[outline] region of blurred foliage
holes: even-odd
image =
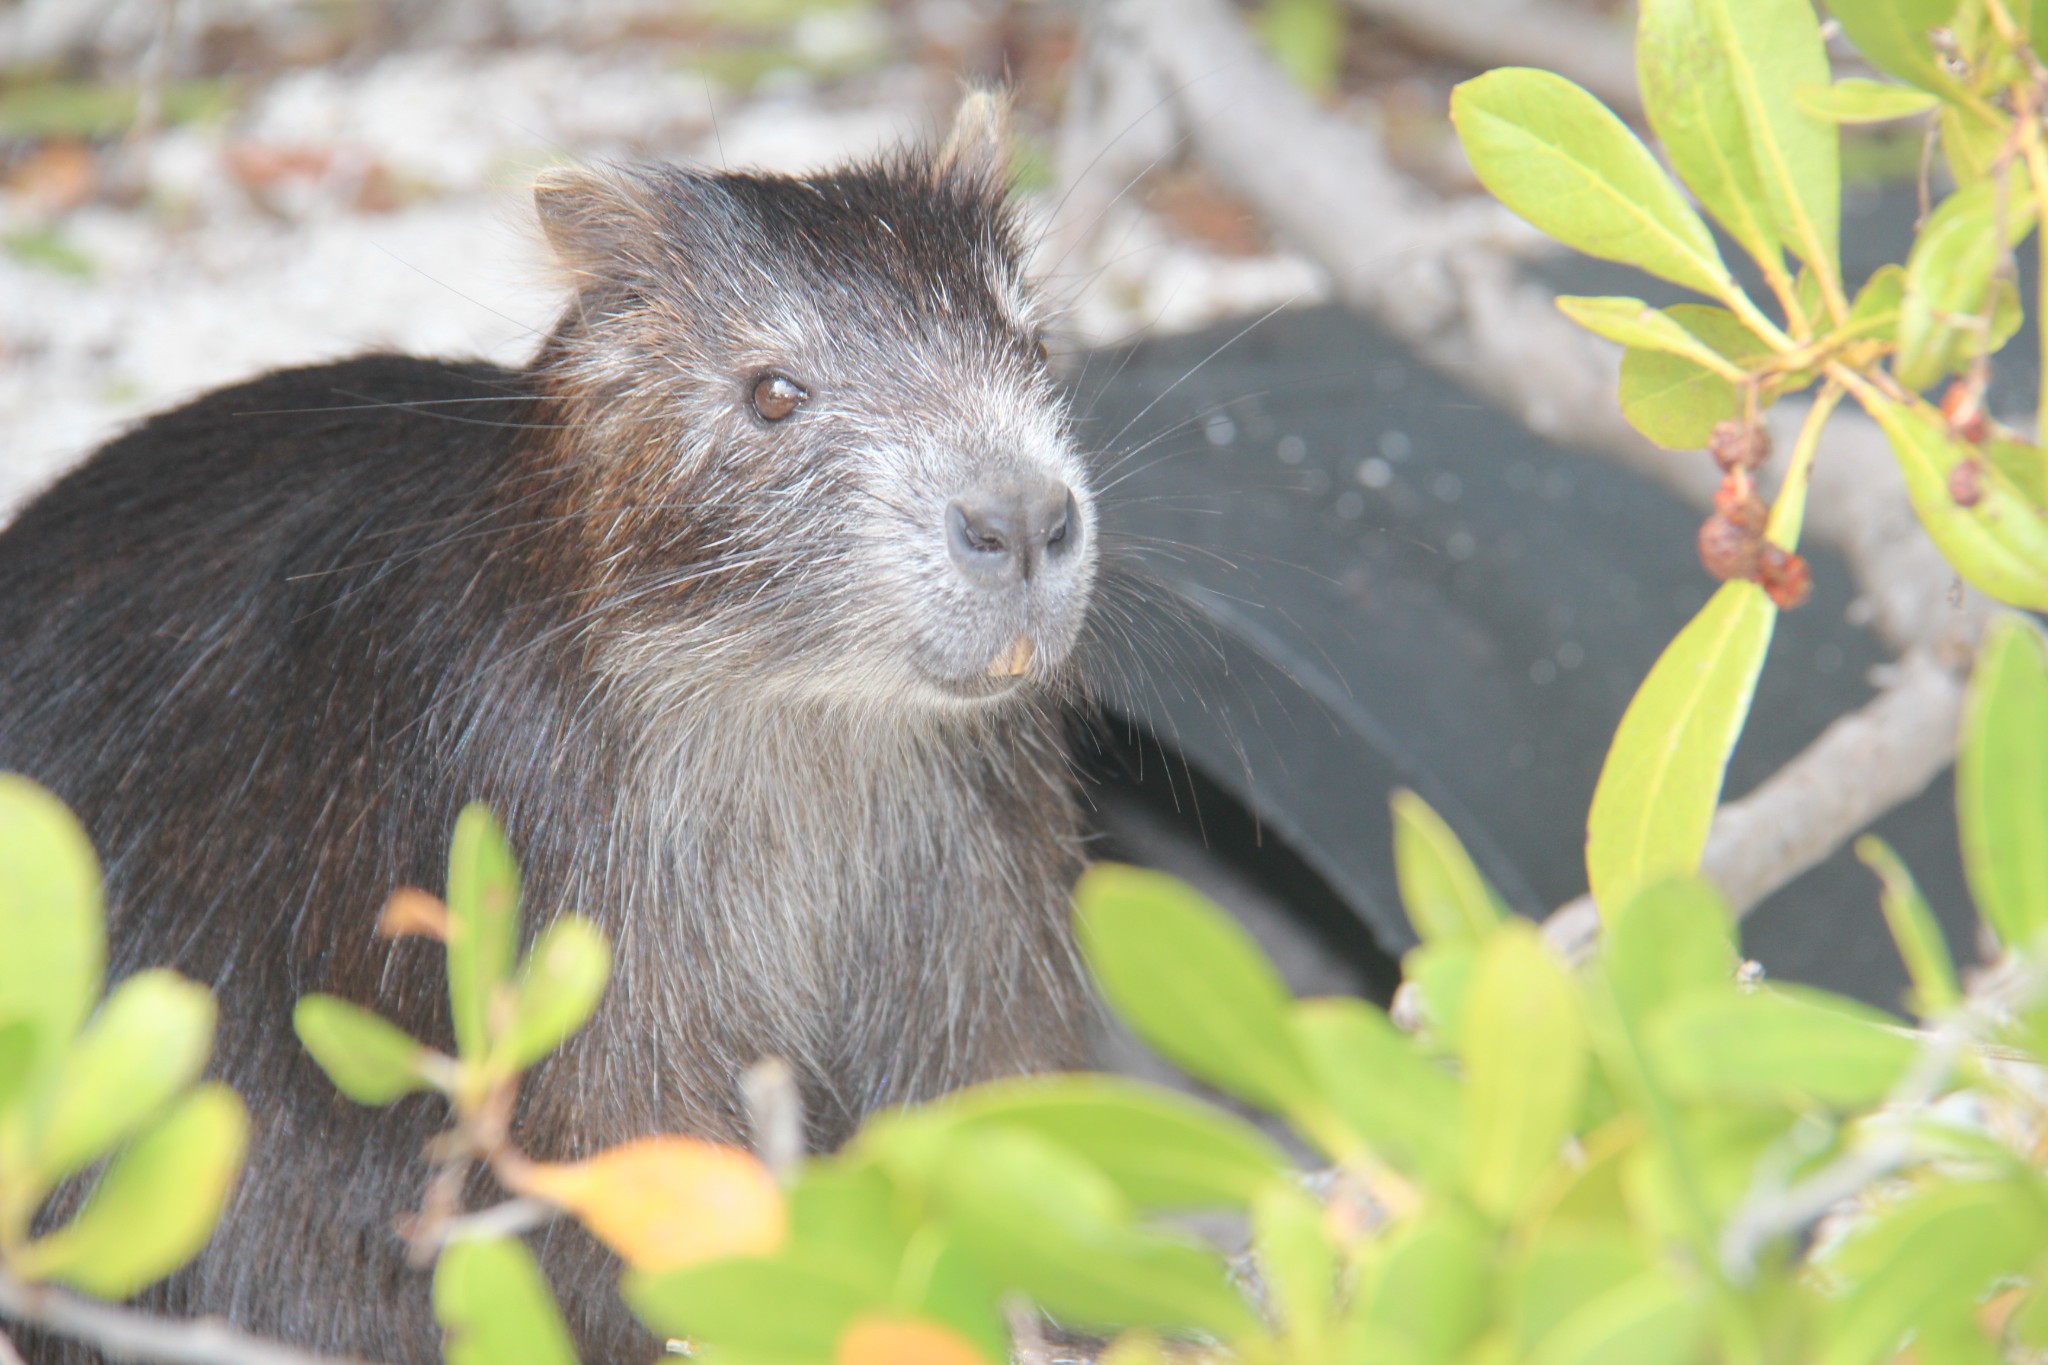
[[[120,136],[134,123],[139,104],[139,92],[131,85],[77,81],[51,77],[36,79],[14,78],[0,84],[0,137],[33,139],[65,136],[98,139]],[[164,123],[207,122],[223,118],[235,108],[239,92],[231,81],[206,80],[167,83],[160,91],[159,117]]]

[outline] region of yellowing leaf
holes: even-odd
[[[876,1314],[858,1317],[843,1330],[833,1354],[833,1365],[988,1365],[987,1357],[953,1329],[926,1320]]]
[[[0,1019],[29,1021],[35,1028],[39,1048],[52,1052],[65,1046],[100,996],[104,957],[104,928],[99,866],[83,827],[56,797],[27,778],[0,773],[0,945]]]
[[[448,936],[448,914],[446,905],[437,897],[419,888],[401,886],[389,897],[376,925],[377,936],[395,939],[414,936],[425,937],[445,943]]]
[[[1747,714],[1778,613],[1753,582],[1724,584],[1664,651],[1626,710],[1602,768],[1589,815],[1587,846],[1588,879],[1597,904],[1615,913],[1641,889],[1666,877],[1696,872],[1718,802],[1728,760]]]
[[[656,1274],[723,1257],[770,1254],[782,1243],[786,1222],[784,1202],[772,1176],[756,1158],[741,1148],[674,1136],[643,1139],[614,1147],[582,1162],[561,1164],[536,1163],[517,1177],[519,1191],[561,1205],[635,1268]]]

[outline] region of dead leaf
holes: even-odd
[[[763,1163],[741,1148],[696,1139],[669,1136],[644,1139],[611,1148],[583,1162],[557,1164],[539,1163],[506,1173],[519,1192],[543,1198],[570,1211],[595,1235],[636,1268],[657,1273],[729,1256],[769,1254],[781,1244],[787,1224],[781,1192]]]

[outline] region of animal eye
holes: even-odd
[[[809,396],[807,390],[786,376],[777,373],[761,376],[754,384],[751,397],[752,404],[759,417],[768,422],[779,422],[790,416]]]

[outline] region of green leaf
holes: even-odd
[[[1954,325],[1954,319],[1988,315],[1992,275],[2006,252],[2033,229],[2034,209],[2024,176],[2016,173],[2008,186],[1988,179],[1952,194],[1935,209],[1916,239],[1908,260],[1898,325],[1899,349],[1893,360],[1894,374],[1907,388],[1923,389],[1966,366],[1973,355],[1992,351],[1989,337],[1973,337],[1968,328]]]
[[[1885,920],[1913,985],[1909,1007],[1924,1019],[1948,1011],[1960,1003],[1961,994],[1952,958],[1941,930],[1908,869],[1888,843],[1874,835],[1865,835],[1855,843],[1855,853],[1878,877],[1882,883],[1881,904]]]
[[[447,903],[449,910],[448,970],[458,1051],[465,1060],[482,1060],[489,1048],[491,999],[512,973],[517,951],[519,884],[517,865],[500,826],[486,806],[471,803],[459,815],[451,850]]]
[[[1558,1160],[1563,1143],[1573,1132],[1583,1096],[1587,1066],[1586,1041],[1574,986],[1533,927],[1520,922],[1501,926],[1479,950],[1461,1046],[1469,1109],[1466,1157],[1467,1188],[1475,1206],[1503,1221],[1512,1220],[1544,1173]]]
[[[1741,382],[1742,372],[1721,353],[1693,336],[1668,313],[1653,309],[1639,299],[1627,297],[1594,297],[1560,296],[1553,300],[1561,312],[1587,330],[1621,344],[1683,357],[1729,381]]]
[[[604,994],[612,957],[608,940],[591,922],[578,916],[564,916],[546,929],[531,947],[514,984],[514,1005],[510,1029],[502,1044],[510,1067],[524,1070],[552,1052],[586,1023]]]
[[[1332,1327],[1333,1302],[1340,1285],[1337,1254],[1325,1230],[1323,1208],[1297,1186],[1279,1184],[1262,1194],[1253,1208],[1253,1251],[1270,1312],[1275,1316],[1295,1358],[1313,1360],[1320,1357]]]
[[[456,1241],[443,1250],[433,1272],[433,1304],[447,1365],[575,1365],[576,1351],[549,1285],[529,1250],[513,1238]]]
[[[872,1307],[882,1306],[862,1279],[849,1278],[845,1273],[799,1262],[787,1254],[770,1258],[730,1258],[658,1275],[628,1271],[621,1289],[629,1307],[657,1335],[701,1341],[724,1352],[791,1360],[831,1360],[840,1333],[855,1316]]]
[[[1419,1174],[1436,1185],[1450,1186],[1461,1167],[1464,1138],[1463,1095],[1457,1082],[1410,1038],[1399,1032],[1381,1010],[1359,999],[1328,999],[1303,1002],[1295,1007],[1292,1028],[1314,1070],[1317,1087],[1342,1122],[1374,1153],[1400,1170]]]
[[[1419,936],[1426,942],[1479,942],[1510,913],[1475,865],[1453,831],[1422,798],[1407,790],[1396,790],[1391,797],[1394,828],[1393,842],[1397,879],[1405,909]]]
[[[1923,405],[1904,406],[1868,390],[1857,395],[1868,413],[1885,432],[1906,481],[1909,497],[1923,526],[1953,568],[1975,588],[2009,605],[2048,611],[2048,521],[1995,465],[1981,463],[1975,480],[1979,495],[1972,507],[1959,506],[1950,490],[1950,476],[1958,464],[1976,458],[1971,450],[1952,439],[1939,415]]]
[[[113,1160],[74,1221],[26,1249],[19,1267],[27,1277],[58,1280],[102,1299],[125,1299],[183,1266],[206,1244],[224,1206],[246,1148],[248,1116],[238,1097],[224,1085],[210,1084],[197,1088]]]
[[[1966,878],[1984,918],[2008,947],[2031,949],[2048,928],[2048,655],[2039,632],[2021,617],[2003,614],[1987,629],[1967,694],[1956,771],[1956,802]]]
[[[1959,0],[1884,0],[1880,3],[1851,0],[1830,6],[1830,14],[1866,59],[1880,71],[1938,94],[1958,94],[1962,89],[1935,51],[1930,36],[1934,29],[1948,27],[1956,12]]]
[[[1848,324],[1858,335],[1888,340],[1896,334],[1898,312],[1902,304],[1905,281],[1904,267],[1887,263],[1872,274],[1852,304]]]
[[[1478,947],[1475,943],[1442,941],[1421,944],[1403,956],[1402,971],[1405,983],[1413,987],[1420,999],[1421,1035],[1432,1045],[1455,1051],[1463,1034],[1463,1024]]]
[[[1623,353],[1618,394],[1625,418],[1643,435],[1666,449],[1689,450],[1704,448],[1716,423],[1742,416],[1743,402],[1740,390],[1724,376],[1670,352],[1631,346]],[[1769,352],[1733,314],[1722,308],[1699,305],[1676,305],[1664,311],[1674,323],[1728,359],[1736,368],[1748,371],[1763,362]]]
[[[293,1011],[293,1026],[298,1038],[340,1092],[358,1103],[371,1106],[384,1106],[409,1093],[430,1088],[423,1064],[430,1054],[424,1046],[379,1015],[331,995],[311,994],[301,997]]]
[[[21,776],[0,773],[0,944],[0,1019],[25,1021],[33,1025],[41,1047],[53,1054],[67,1044],[100,996],[105,950],[99,867],[85,830],[52,794]]]
[[[1348,1330],[1348,1360],[1450,1361],[1486,1328],[1491,1317],[1497,1237],[1479,1226],[1469,1213],[1450,1205],[1428,1208],[1364,1251],[1365,1266]],[[1369,1350],[1393,1342],[1404,1344],[1412,1354],[1384,1356]]]
[[[1696,879],[1681,878],[1655,882],[1625,902],[1618,913],[1608,917],[1600,950],[1600,969],[1630,1025],[1638,1024],[1661,1005],[1692,990],[1732,985],[1738,960],[1734,919],[1726,903],[1712,887]]]
[[[1300,88],[1314,95],[1322,96],[1336,89],[1346,46],[1346,12],[1338,0],[1268,0],[1253,22],[1256,32],[1283,71]]]
[[[788,1246],[800,1246],[822,1263],[842,1266],[855,1274],[870,1272],[875,1296],[886,1296],[907,1242],[907,1233],[897,1217],[898,1191],[880,1164],[843,1152],[833,1159],[805,1162],[788,1194]]]
[[[999,1081],[956,1093],[942,1108],[959,1122],[1015,1128],[1054,1142],[1089,1163],[1137,1206],[1155,1208],[1221,1206],[1246,1207],[1260,1192],[1288,1178],[1293,1164],[1277,1145],[1245,1121],[1164,1088],[1106,1075],[1032,1076]]]
[[[1203,1330],[1229,1339],[1258,1332],[1257,1320],[1231,1286],[1223,1262],[1211,1250],[1136,1226],[1127,1203],[1107,1179],[1057,1145],[1019,1130],[967,1130],[951,1143],[934,1188],[947,1226],[1001,1288],[1018,1291],[1065,1323],[1092,1329],[1135,1327]]]
[[[1737,580],[1724,584],[1664,651],[1628,706],[1604,762],[1593,798],[1588,824],[1587,869],[1595,903],[1606,908],[1620,907],[1653,882],[1698,871],[1730,755],[1746,719],[1778,612],[1756,584]]]
[[[1688,1365],[1697,1359],[1706,1326],[1707,1301],[1701,1292],[1690,1292],[1665,1269],[1654,1269],[1610,1290],[1575,1311],[1545,1338],[1529,1359],[1531,1365]]]
[[[1458,85],[1452,93],[1451,117],[1479,180],[1506,206],[1549,235],[1588,254],[1634,266],[1666,280],[1713,296],[1727,296],[1735,287],[1707,229],[1635,134],[1592,96],[1562,76],[1528,68],[1500,68]]]
[[[1839,150],[1836,130],[1798,110],[1792,94],[1801,84],[1825,84],[1831,74],[1811,0],[1643,0],[1638,35],[1639,74],[1647,113],[1680,176],[1705,206],[1757,259],[1775,262],[1780,241],[1820,274],[1829,291],[1839,298]]]
[[[4,1114],[26,1090],[40,1047],[36,1029],[26,1019],[0,1023],[0,1114]]]
[[[1188,1072],[1256,1105],[1288,1114],[1316,1106],[1306,1063],[1284,1024],[1292,1001],[1286,986],[1247,932],[1193,889],[1166,874],[1110,863],[1097,863],[1084,874],[1075,892],[1078,939],[1099,987],[1119,1016],[1155,1049]]]
[[[2025,500],[2038,507],[2048,506],[2048,451],[2038,445],[1994,434],[1980,446],[1984,457],[2012,483]]]
[[[1829,85],[1805,85],[1795,88],[1794,95],[1797,107],[1809,117],[1835,123],[1852,124],[1883,122],[1919,115],[1939,107],[1941,100],[1932,93],[1911,87],[1857,78],[1846,78]]]
[[[1502,1300],[1521,1351],[1529,1352],[1581,1309],[1650,1268],[1634,1230],[1619,1222],[1612,1226],[1550,1226],[1513,1261],[1507,1273]]]
[[[37,1148],[36,1167],[49,1186],[86,1166],[132,1135],[200,1075],[211,1052],[216,1009],[209,991],[160,968],[141,972],[122,980],[68,1052]]]
[[[1914,1038],[1891,1026],[1889,1017],[1839,998],[1782,986],[1752,994],[1697,992],[1669,1003],[1651,1018],[1643,1033],[1643,1047],[1652,1071],[1670,1093],[1684,1100],[1795,1102],[1845,1108],[1874,1105],[1894,1089],[1918,1048]]]
[[[2006,1182],[1949,1183],[1897,1206],[1867,1223],[1833,1260],[1833,1267],[1853,1281],[1848,1293],[1839,1299],[1827,1331],[1818,1334],[1825,1347],[1818,1357],[1823,1365],[1874,1365],[1891,1359],[1905,1335],[1920,1323],[1946,1316],[1945,1310],[1972,1310],[1998,1278],[2023,1271],[2048,1243],[2048,1221],[2044,1221],[2039,1195],[2031,1188]]]

